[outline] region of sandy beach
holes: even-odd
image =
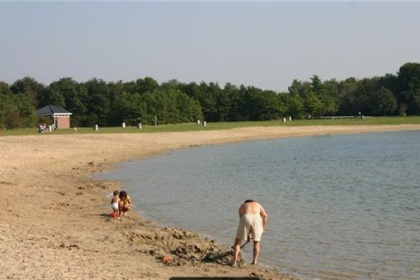
[[[152,156],[171,150],[223,143],[264,139],[317,135],[362,133],[411,130],[420,130],[420,125],[396,125],[360,126],[265,127],[257,127],[226,130],[174,133],[102,134],[77,134],[67,135],[41,134],[33,136],[0,136],[0,193],[2,208],[0,219],[0,279],[168,279],[172,277],[245,277],[256,276],[262,279],[276,279],[293,280],[292,276],[282,274],[278,271],[259,266],[246,265],[234,268],[229,265],[231,259],[230,244],[220,244],[215,240],[203,238],[196,233],[175,228],[161,227],[131,212],[128,217],[116,222],[110,219],[110,201],[106,196],[114,190],[122,188],[118,182],[108,182],[91,179],[90,174],[113,168],[113,163]],[[171,257],[169,262],[163,262],[163,256]]]

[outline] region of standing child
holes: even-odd
[[[111,201],[112,211],[113,209],[112,217],[113,215],[114,220],[120,219],[119,214],[119,202],[120,204],[119,191],[117,190],[115,190],[113,194],[114,195]]]

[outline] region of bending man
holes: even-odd
[[[250,241],[250,237],[252,234],[254,246],[253,251],[253,259],[252,264],[256,265],[257,264],[260,251],[260,243],[262,234],[265,229],[267,222],[268,216],[262,205],[257,202],[253,200],[247,200],[239,207],[239,218],[240,220],[236,236],[234,248],[234,258],[232,263],[233,267],[237,265],[240,249],[240,245],[243,240],[247,239],[248,243]]]

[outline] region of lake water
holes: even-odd
[[[193,148],[171,152],[157,157],[118,164],[119,169],[99,175],[101,179],[120,180],[134,201],[134,207],[143,217],[153,220],[162,225],[177,227],[198,232],[203,236],[208,236],[228,245],[232,245],[238,221],[237,209],[245,199],[254,199],[262,203],[269,215],[268,226],[262,240],[261,264],[308,279],[420,279],[420,131],[346,135],[332,135],[246,142]],[[251,261],[252,245],[245,248],[247,261]]]

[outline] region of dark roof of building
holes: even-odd
[[[37,114],[40,115],[46,115],[63,114],[67,114],[69,115],[73,114],[64,109],[53,105],[48,105],[46,106],[41,108],[36,111]]]

